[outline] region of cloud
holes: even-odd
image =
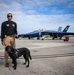
[[[74,2],[72,1],[74,0],[21,0],[23,1],[19,0],[8,0],[10,1],[6,0],[2,0],[4,1],[0,1],[1,2],[0,5],[0,10],[1,12],[5,12],[6,9],[6,12],[14,12],[12,11],[17,12],[22,11],[23,13],[28,15],[28,14],[32,15],[36,14],[34,15],[45,14],[43,13],[50,14],[61,14],[65,13],[65,12],[64,8],[60,9],[59,7],[61,7],[63,3],[63,7],[65,5],[70,8],[73,7]],[[61,6],[56,6],[59,5]]]
[[[3,3],[0,4],[0,8],[2,12],[6,10],[7,12],[10,11],[20,11],[21,10],[21,6],[18,2],[14,2],[13,0],[13,2],[9,4]]]
[[[70,8],[74,8],[74,2],[70,2],[72,3],[69,3],[68,7]]]
[[[51,7],[51,6],[63,3],[63,4],[67,4],[69,1],[73,1],[71,0],[10,0],[10,4],[7,0],[2,0],[0,4],[0,15],[1,19],[0,20],[0,25],[3,21],[7,20],[7,17],[6,16],[8,12],[11,12],[13,15],[13,20],[17,23],[18,27],[18,32],[21,33],[25,33],[29,32],[33,30],[41,29],[45,29],[50,30],[48,29],[53,30],[57,30],[59,26],[62,26],[64,28],[67,24],[71,24],[71,28],[72,26],[74,29],[74,20],[73,22],[74,18],[74,14],[64,14],[64,10],[63,9],[61,10],[57,9],[57,7]],[[43,14],[47,12],[48,12],[52,13],[50,14],[51,15]],[[51,10],[49,12],[49,5],[50,7]],[[71,3],[70,6],[72,5]]]
[[[51,9],[49,11],[53,14],[64,14],[64,8],[63,10],[57,9],[57,7],[52,8],[51,6]]]
[[[59,26],[62,26],[63,28],[67,25],[70,24],[72,28],[73,26],[74,28],[74,22],[70,20],[74,15],[66,15],[68,14],[64,15],[24,15],[21,11],[20,13],[18,12],[13,13],[16,15],[13,15],[13,22],[14,20],[17,24],[18,28],[18,33],[26,33],[31,31],[40,29],[49,30],[57,30]],[[19,16],[19,14],[20,14],[20,15]],[[5,16],[6,16],[6,15],[5,14]],[[5,19],[4,18],[4,20],[5,20]]]
[[[22,15],[18,16],[18,13],[15,18],[16,18],[15,21],[17,22],[18,26],[18,30],[22,29],[21,30],[23,31],[18,31],[24,33],[29,32],[34,30],[41,29],[50,30],[48,29],[53,30],[57,30],[59,26],[62,26],[63,28],[67,25],[70,24],[72,28],[73,27],[74,27],[73,23],[74,25],[74,22],[70,22],[72,21],[70,20],[72,16],[74,16],[74,15],[25,15],[21,14],[23,15],[21,16]],[[22,16],[23,16],[23,17],[22,18]]]
[[[31,9],[34,8],[35,6],[41,7],[41,8],[46,7],[46,6],[57,5],[57,4],[66,4],[72,2],[73,0],[22,0],[20,4],[22,4],[25,9]],[[17,0],[18,1],[18,0]],[[20,0],[19,1],[20,1]]]

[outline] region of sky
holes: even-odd
[[[0,0],[0,26],[2,22],[7,20],[7,13],[12,13],[13,15],[13,19],[11,19],[17,23],[18,34],[25,33],[26,33],[40,29],[47,30],[58,30],[58,26],[59,28],[61,25],[62,29],[62,30],[68,25],[70,25],[70,27],[68,31],[69,32],[74,32],[74,0]],[[0,27],[0,32],[1,30],[1,25]]]

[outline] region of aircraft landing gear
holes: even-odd
[[[30,40],[30,37],[27,38]]]
[[[65,35],[64,41],[69,41],[69,36]]]
[[[56,39],[54,38],[53,36],[52,40]]]
[[[38,38],[37,36],[37,40],[40,40],[39,36]]]

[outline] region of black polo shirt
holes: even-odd
[[[17,34],[17,24],[13,21],[6,21],[2,23],[1,28],[1,38],[2,42],[4,37],[5,39],[5,35],[10,35]]]

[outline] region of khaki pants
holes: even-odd
[[[9,45],[13,47],[14,49],[15,47],[15,37],[7,36],[4,38],[4,41],[5,47]],[[4,53],[5,63],[10,63],[8,61],[8,57],[9,57],[7,52],[6,51],[5,49]]]

